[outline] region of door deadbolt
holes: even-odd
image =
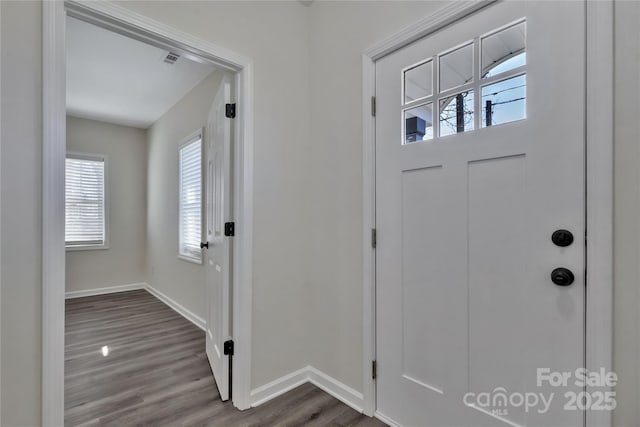
[[[569,286],[574,282],[575,278],[573,273],[569,269],[562,267],[553,270],[551,274],[551,279],[553,283],[559,286]]]
[[[573,243],[574,239],[573,234],[569,231],[564,229],[560,229],[553,232],[551,239],[554,244],[560,247],[565,247],[569,246]]]

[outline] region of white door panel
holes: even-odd
[[[376,221],[378,244],[376,251],[377,407],[382,415],[400,424],[437,426],[518,425],[578,426],[583,424],[583,412],[563,410],[565,391],[581,389],[537,387],[536,368],[570,372],[584,365],[584,158],[584,54],[584,2],[500,2],[376,61]],[[522,407],[490,408],[464,404],[465,393],[493,392],[501,386],[508,393],[555,393],[550,409],[544,413]],[[517,46],[520,29],[526,28],[526,62],[503,75],[481,79],[489,68],[480,68],[480,39],[494,30],[511,29],[488,41],[485,55],[499,55],[500,46]],[[466,132],[440,136],[438,112],[429,117],[429,109],[455,98],[457,90],[473,90],[473,111],[459,109]],[[410,130],[404,130],[404,111],[430,103],[418,117],[434,125],[432,139],[403,144]],[[413,80],[406,93],[435,94],[418,100],[403,93],[402,72],[431,58],[432,71],[423,81]],[[551,282],[550,272],[559,266],[572,270],[576,282],[564,288]],[[552,231],[565,228],[572,232],[576,240],[570,247],[558,247],[551,242]],[[517,108],[504,109],[509,102],[526,105],[526,118],[500,124]],[[439,54],[470,43],[472,56],[438,58]],[[483,91],[481,87],[524,75],[523,89],[516,84]],[[491,99],[492,126],[484,127],[486,101]],[[438,83],[464,85],[439,93]],[[520,98],[499,93],[527,93]]]
[[[206,135],[206,169],[207,173],[206,200],[206,235],[209,248],[204,251],[206,271],[206,295],[207,315],[206,338],[206,353],[222,400],[229,400],[229,357],[224,355],[224,342],[230,338],[231,329],[230,320],[231,278],[230,272],[231,260],[231,239],[224,236],[224,221],[231,221],[231,126],[225,110],[226,104],[230,102],[231,90],[230,78],[224,76],[208,116]]]

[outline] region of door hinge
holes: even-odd
[[[236,104],[234,103],[227,103],[225,107],[225,114],[227,118],[235,118],[236,116]]]
[[[374,250],[377,246],[377,231],[374,227],[372,230],[371,228],[371,245]]]
[[[226,222],[224,225],[224,232],[225,236],[235,236],[235,223],[233,222]]]
[[[376,98],[377,97],[373,96],[371,98],[371,114],[374,118],[376,115]]]
[[[374,379],[374,381],[377,377],[377,362],[378,361],[374,360],[372,362],[372,379]]]
[[[224,355],[233,356],[234,354],[234,342],[231,340],[224,341],[223,350]]]

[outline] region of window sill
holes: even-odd
[[[83,251],[96,250],[106,250],[110,249],[109,245],[105,244],[101,245],[84,245],[66,246],[65,248],[67,252]]]
[[[200,259],[195,258],[180,254],[178,254],[177,257],[179,259],[196,264],[201,265],[202,265],[202,261],[201,257]]]

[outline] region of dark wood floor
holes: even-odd
[[[305,384],[259,407],[239,412],[231,404],[220,400],[205,354],[205,337],[203,332],[146,291],[139,290],[113,294],[66,300],[65,384],[65,426],[92,425],[167,425],[252,426],[295,426],[300,425],[373,426],[384,425],[378,421],[364,416],[310,384]]]

